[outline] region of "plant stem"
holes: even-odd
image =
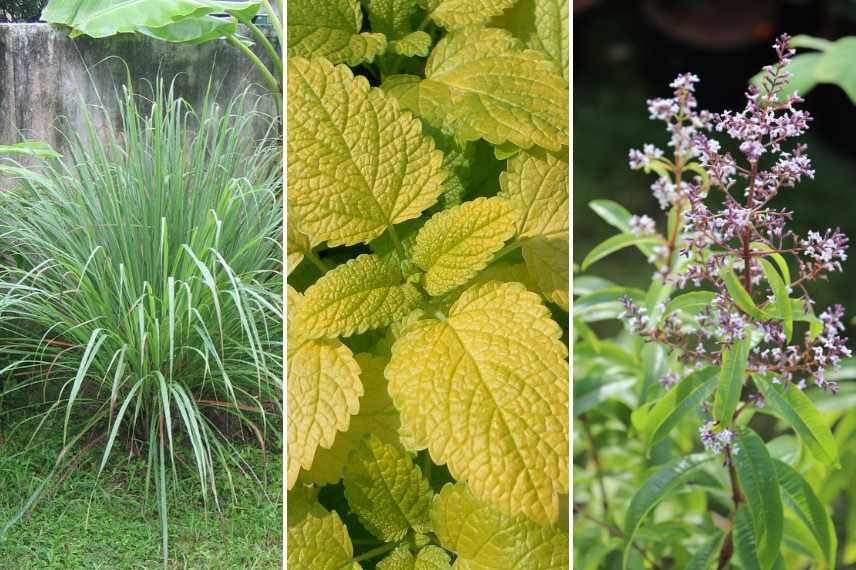
[[[262,75],[267,83],[274,97],[278,112],[282,115],[282,96],[280,84],[263,63],[251,50],[233,35],[229,35],[225,37],[230,43],[244,53],[256,67]]]
[[[278,81],[281,85],[281,78],[283,75],[283,67],[281,59],[278,52],[271,43],[263,32],[254,24],[250,20],[243,23],[245,23],[267,52],[277,70],[279,76]]]
[[[734,510],[732,514],[732,528],[734,523],[734,518],[738,509],[740,504],[745,500],[740,489],[736,472],[731,455],[730,449],[726,448],[726,460],[728,463],[728,470],[732,491],[732,499],[734,503]],[[733,554],[733,530],[731,530],[726,537],[720,552],[717,570],[723,570],[728,564]]]
[[[404,261],[407,257],[405,251],[397,234],[393,225],[390,225],[388,229],[390,237],[394,244],[395,250],[399,257],[400,261]]]
[[[284,44],[283,40],[284,38],[283,31],[281,22],[276,12],[268,0],[263,0],[263,5],[270,18],[272,25],[276,31],[279,41],[281,48]]]
[[[599,485],[601,494],[601,502],[604,516],[608,518],[609,507],[604,480],[598,453],[587,419],[586,414],[581,414],[579,417],[585,432],[589,446],[591,458],[594,468],[595,477]]]
[[[621,540],[626,540],[626,536],[622,531],[606,522],[600,520],[591,515],[580,507],[575,504],[573,508],[575,514],[579,514],[580,515],[609,532],[612,536]],[[630,546],[639,552],[643,558],[652,566],[653,570],[659,570],[660,566],[652,559],[644,549],[634,542],[630,542]]]
[[[493,257],[491,261],[491,264],[497,261],[508,254],[522,247],[525,241],[521,240],[515,240],[498,251]]]
[[[305,257],[324,273],[325,273],[333,268],[325,261],[320,258],[314,250],[310,249],[305,253]]]
[[[370,559],[374,558],[381,555],[394,549],[398,545],[395,543],[391,543],[389,544],[385,544],[373,549],[366,552],[354,558],[354,562],[359,562]]]

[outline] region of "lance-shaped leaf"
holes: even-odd
[[[652,245],[664,242],[661,238],[650,236],[640,236],[630,233],[622,233],[611,237],[597,245],[586,255],[581,264],[581,269],[584,271],[594,263],[620,250],[630,246]]]
[[[426,63],[425,81],[413,76],[392,76],[382,87],[398,98],[404,107],[413,111],[434,126],[454,133],[459,140],[473,140],[482,138],[495,145],[510,143],[524,149],[537,145],[552,150],[558,150],[568,142],[568,85],[550,60],[540,52],[526,48],[505,30],[487,28],[483,29],[467,29],[449,34],[436,45]]]
[[[734,549],[738,559],[747,570],[760,570],[761,566],[758,559],[757,543],[753,523],[748,506],[739,506],[735,514],[733,532]]]
[[[628,210],[616,202],[609,200],[600,199],[589,202],[589,207],[600,217],[609,224],[624,233],[632,233],[629,221],[632,215]],[[644,255],[649,256],[653,253],[652,245],[643,243],[636,246]]]
[[[552,154],[542,150],[520,151],[508,161],[507,170],[499,177],[502,191],[500,195],[510,200],[520,212],[518,223],[518,237],[523,238],[542,236],[550,238],[566,236],[569,231],[569,186],[568,163]]]
[[[294,570],[314,570],[318,569],[341,570],[358,570],[362,568],[359,563],[353,561],[353,546],[346,527],[335,512],[323,513],[314,512],[309,514],[298,523],[287,528],[287,566]]]
[[[370,433],[384,443],[400,445],[398,431],[400,427],[399,414],[392,401],[387,389],[387,382],[384,376],[385,359],[362,352],[354,357],[361,370],[360,378],[365,392],[359,403],[359,413],[351,417],[349,428],[336,434],[333,446],[329,449],[317,449],[312,468],[301,475],[301,479],[319,485],[335,484],[341,479],[345,465],[351,452],[357,447],[364,436]]]
[[[372,62],[377,55],[383,54],[386,48],[386,37],[381,33],[360,33],[362,25],[362,13],[359,0],[288,0],[287,5],[287,49],[289,57],[324,57],[335,63],[346,63],[352,66],[365,62]]]
[[[751,343],[747,334],[747,338],[735,341],[732,346],[723,352],[721,368],[714,404],[713,417],[728,426],[731,422],[732,414],[735,412],[746,377],[746,370]]]
[[[0,156],[5,155],[15,155],[44,158],[60,158],[62,155],[56,152],[51,146],[46,143],[35,141],[29,141],[10,145],[0,145]]]
[[[567,235],[550,238],[540,236],[526,240],[522,248],[522,254],[530,275],[534,278],[544,297],[557,304],[566,311],[569,309],[569,240]]]
[[[467,289],[453,305],[446,320],[420,320],[407,327],[393,347],[392,359],[386,371],[391,395],[401,413],[402,422],[420,447],[427,447],[435,464],[447,464],[454,478],[467,481],[474,495],[492,502],[502,513],[524,513],[540,523],[555,520],[558,515],[558,494],[568,491],[568,394],[566,348],[559,339],[562,332],[538,297],[517,283],[490,282]]]
[[[295,57],[289,62],[288,85],[288,199],[302,231],[315,243],[326,241],[331,245],[349,245],[373,240],[391,225],[415,218],[434,203],[441,192],[445,173],[441,167],[443,156],[431,139],[423,135],[420,122],[400,110],[397,103],[379,89],[371,88],[365,78],[357,77],[345,66],[334,66],[324,59],[307,60]]]
[[[509,516],[500,512],[490,504],[476,498],[463,482],[444,486],[434,503],[431,513],[431,522],[441,545],[457,555],[455,567],[464,570],[491,569],[554,570],[568,567],[568,535],[554,526],[541,526],[522,516]]]
[[[817,460],[826,465],[837,466],[839,462],[838,448],[829,426],[814,404],[803,391],[792,384],[783,387],[774,385],[766,378],[760,375],[754,375],[753,377],[766,402],[790,424],[800,437],[803,443]]]
[[[837,539],[832,521],[829,514],[814,492],[812,488],[794,468],[779,460],[773,458],[773,463],[781,490],[786,503],[791,506],[799,518],[811,532],[825,559],[828,568],[834,569],[836,561]]]
[[[492,17],[500,14],[514,4],[515,0],[427,0],[423,2],[430,13],[432,19],[439,25],[450,30],[485,23]]]
[[[723,532],[719,530],[715,530],[712,537],[705,542],[695,553],[687,564],[685,570],[708,570],[712,567],[713,563],[717,559],[725,536]]]
[[[513,6],[492,22],[496,25],[508,29],[516,36],[524,40],[529,47],[543,51],[554,61],[561,70],[564,78],[568,80],[569,54],[568,46],[569,34],[569,23],[568,0],[518,0]]]
[[[739,451],[732,455],[739,482],[747,503],[757,548],[758,561],[763,570],[770,570],[778,558],[783,534],[783,508],[775,469],[763,441],[752,430],[744,429],[739,434],[737,441]]]
[[[700,403],[714,391],[717,385],[718,371],[717,367],[709,367],[692,373],[676,385],[658,400],[646,417],[645,422],[641,429],[647,449],[666,437],[669,433],[685,415],[692,410],[697,409]]]
[[[629,552],[635,536],[644,519],[658,503],[674,490],[687,474],[705,462],[710,460],[712,456],[705,454],[695,454],[685,457],[677,458],[665,464],[647,480],[643,484],[635,493],[626,512],[624,527],[625,540],[624,545],[624,568],[627,568]]]
[[[295,318],[302,335],[311,338],[347,336],[364,332],[369,329],[386,326],[408,314],[417,304],[421,295],[413,285],[405,282],[396,260],[392,255],[384,258],[375,255],[363,254],[329,271],[307,290]]]
[[[773,292],[774,298],[774,302],[777,312],[783,316],[784,326],[784,331],[786,335],[786,341],[790,343],[793,332],[793,317],[792,306],[788,291],[788,287],[782,277],[773,266],[773,264],[763,258],[757,260],[761,267]]]
[[[508,200],[493,198],[479,198],[436,214],[422,227],[416,237],[412,255],[413,261],[424,270],[423,285],[430,295],[440,295],[466,282],[487,265],[491,258],[513,234],[517,213]]]
[[[360,444],[350,455],[344,471],[345,496],[351,508],[370,532],[385,542],[401,541],[411,528],[418,532],[427,532],[429,528],[429,512],[433,495],[427,480],[423,478],[421,470],[400,447],[384,443],[371,434],[363,438]]]
[[[769,318],[756,305],[750,294],[743,286],[738,277],[730,267],[724,267],[721,271],[721,276],[728,292],[731,296],[737,306],[745,313],[751,317],[757,319],[764,319]]]
[[[308,470],[312,465],[317,447],[330,448],[333,444],[337,431],[347,431],[351,416],[357,412],[363,389],[359,378],[360,370],[349,349],[336,339],[309,339],[299,333],[289,318],[287,366],[288,424],[288,489],[292,488],[301,467]],[[303,300],[299,294],[289,287],[288,304],[289,316],[300,310]]]

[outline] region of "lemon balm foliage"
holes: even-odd
[[[304,0],[288,2],[287,219],[288,295],[287,400],[288,562],[295,568],[560,568],[567,567],[568,417],[568,165],[567,2],[551,0],[489,1],[455,0]]]
[[[803,178],[816,176],[804,144],[795,141],[807,131],[811,118],[800,106],[800,96],[788,88],[791,50],[786,34],[774,43],[777,62],[765,68],[761,82],[748,88],[743,110],[714,113],[698,109],[695,92],[699,78],[689,73],[678,76],[672,84],[673,97],[648,100],[650,118],[666,123],[669,153],[650,143],[629,152],[630,168],[657,175],[650,192],[667,214],[664,225],[647,216],[634,216],[613,201],[594,201],[591,208],[621,232],[595,247],[581,263],[582,271],[621,248],[636,247],[656,267],[648,291],[617,286],[589,275],[579,277],[575,302],[577,330],[574,413],[580,434],[574,509],[578,526],[578,563],[633,568],[834,568],[837,561],[837,533],[817,482],[840,468],[839,442],[816,400],[840,391],[834,374],[851,352],[843,335],[843,307],[817,308],[808,291],[812,282],[839,271],[847,258],[848,238],[835,228],[800,236],[787,228],[794,213],[786,208],[787,195]],[[615,340],[598,337],[595,322],[614,318],[624,322],[625,331]],[[620,474],[610,467],[618,441],[623,448],[620,458],[629,466]]]

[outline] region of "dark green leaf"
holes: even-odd
[[[626,513],[624,527],[625,539],[623,563],[623,567],[627,569],[628,556],[635,535],[643,520],[658,503],[677,487],[683,478],[695,468],[712,459],[710,454],[695,454],[685,457],[677,458],[664,465],[639,488],[633,497]]]
[[[739,484],[747,503],[754,533],[757,556],[762,570],[770,570],[779,556],[783,532],[783,510],[779,487],[775,482],[777,480],[775,468],[763,441],[751,429],[743,429],[737,439],[738,451],[733,454],[734,465],[737,473]]]

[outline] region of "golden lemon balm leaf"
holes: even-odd
[[[511,201],[521,214],[518,223],[518,237],[525,238],[540,236],[545,236],[549,238],[565,236],[569,231],[569,170],[567,161],[563,160],[548,152],[538,149],[531,151],[521,151],[508,160],[507,169],[500,177],[502,191],[501,196]]]
[[[454,478],[467,481],[474,495],[491,503],[505,514],[522,513],[541,524],[554,521],[558,514],[558,494],[568,490],[568,381],[567,350],[560,340],[561,330],[539,298],[519,283],[488,282],[471,287],[450,307],[448,318],[421,320],[411,324],[393,346],[392,357],[386,371],[390,391],[404,425],[416,444],[427,448],[434,463],[447,465]]]
[[[346,63],[352,66],[365,62],[372,62],[377,55],[383,54],[386,48],[386,37],[380,33],[360,33],[362,22],[362,13],[359,0],[288,0],[287,5],[287,49],[289,57],[324,57],[335,63]]]
[[[424,270],[423,285],[430,295],[440,295],[466,282],[487,265],[491,258],[513,234],[517,214],[510,201],[495,198],[479,198],[436,214],[422,227],[416,237],[412,258],[417,265]]]
[[[293,487],[301,467],[305,469],[311,469],[317,448],[331,448],[337,432],[348,430],[351,416],[359,410],[359,398],[364,394],[360,378],[360,369],[350,350],[337,339],[310,339],[303,336],[292,326],[288,326],[287,385],[288,464],[287,469],[288,489]],[[289,288],[289,309],[299,311],[303,301],[298,294]]]
[[[566,311],[569,309],[569,241],[567,235],[562,237],[550,238],[541,236],[530,239],[525,242],[522,249],[523,256],[530,274],[534,277],[543,295]]]
[[[431,12],[431,18],[439,25],[450,30],[485,23],[492,17],[500,14],[515,3],[515,0],[432,0],[428,5],[433,8]]]
[[[434,126],[453,133],[460,140],[474,140],[482,138],[495,145],[510,143],[524,149],[538,146],[552,150],[560,150],[568,142],[568,87],[554,63],[542,52],[525,48],[524,44],[505,30],[495,28],[473,29],[468,28],[448,34],[434,47],[426,63],[424,81],[414,76],[391,76],[381,87],[399,99],[404,108],[411,110]]]
[[[292,570],[358,570],[362,568],[360,564],[353,561],[353,546],[346,527],[335,512],[312,512],[295,525],[287,528],[287,560],[288,568]]]
[[[361,333],[369,329],[386,326],[395,321],[406,316],[417,304],[422,295],[413,285],[405,282],[397,261],[393,255],[384,258],[374,255],[363,254],[328,272],[306,290],[304,300],[294,319],[302,334],[310,338],[348,336]]]
[[[416,217],[438,200],[446,174],[442,167],[443,156],[429,137],[423,136],[420,122],[399,109],[398,103],[379,89],[370,87],[365,77],[355,77],[346,66],[334,66],[324,59],[290,59],[288,79],[288,201],[298,218],[300,230],[309,236],[313,243],[327,241],[330,246],[367,243],[381,234],[390,226]]]
[[[359,444],[365,435],[372,434],[382,442],[400,446],[398,432],[400,425],[399,414],[392,401],[387,389],[387,382],[383,375],[386,362],[383,358],[365,353],[357,354],[355,358],[361,370],[361,379],[365,394],[360,398],[359,412],[351,418],[350,425],[347,431],[337,432],[333,446],[329,449],[317,449],[312,469],[303,472],[300,476],[301,480],[313,482],[318,485],[335,484],[340,480],[349,455]]]
[[[554,525],[543,527],[522,516],[509,516],[500,512],[490,504],[475,498],[464,483],[445,485],[432,506],[431,518],[435,533],[443,547],[456,553],[455,569],[464,570],[566,570],[569,566],[569,536]]]

